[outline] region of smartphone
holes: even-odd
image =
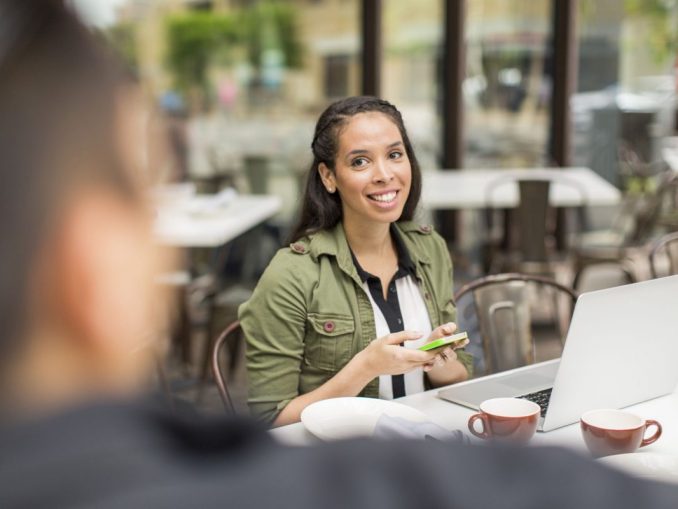
[[[418,348],[419,350],[424,351],[431,351],[446,347],[451,346],[455,348],[461,345],[464,341],[468,339],[468,335],[467,332],[460,332],[453,335],[444,337],[428,343]]]

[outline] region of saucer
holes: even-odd
[[[302,423],[310,433],[323,440],[333,440],[360,437],[372,437],[377,422],[382,415],[404,419],[408,421],[422,423],[431,421],[425,414],[411,407],[396,402],[372,398],[352,397],[343,397],[324,400],[311,404],[302,411],[301,416]]]
[[[596,460],[611,467],[616,468],[634,476],[654,480],[674,483],[678,483],[678,456],[666,454],[646,452],[631,453],[607,456]]]

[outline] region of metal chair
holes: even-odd
[[[576,182],[563,177],[540,176],[535,170],[535,178],[518,177],[512,174],[500,177],[488,185],[486,192],[486,202],[488,238],[485,265],[486,273],[492,273],[510,270],[541,274],[553,274],[552,263],[554,258],[556,241],[554,233],[556,221],[555,210],[549,205],[549,196],[551,185],[555,183],[566,185],[579,194],[582,206],[577,208],[577,220],[579,229],[585,227],[586,219],[585,215],[587,199],[586,191]],[[502,225],[498,225],[495,216],[497,211],[493,206],[493,200],[496,190],[503,186],[517,184],[519,193],[519,202],[516,209],[506,213]]]
[[[212,347],[211,354],[211,360],[212,372],[221,398],[225,408],[226,412],[232,415],[236,413],[232,398],[226,384],[227,377],[223,374],[220,361],[221,357],[220,353],[223,345],[225,345],[231,335],[240,332],[240,322],[236,320],[226,327],[217,339]]]
[[[626,194],[619,214],[610,229],[587,232],[579,237],[573,250],[573,288],[578,289],[584,271],[592,265],[613,264],[618,266],[630,284],[639,280],[633,263],[640,251],[644,257],[647,243],[657,231],[667,226],[662,224],[662,219],[677,213],[673,203],[678,189],[678,176],[670,172],[665,172],[655,177],[654,184],[642,192]]]
[[[665,235],[656,240],[653,244],[649,256],[649,262],[652,278],[658,278],[659,274],[670,275],[678,274],[678,232],[674,232]]]
[[[556,328],[561,340],[568,325],[577,295],[574,290],[548,277],[515,273],[507,273],[482,277],[463,286],[454,294],[457,307],[457,323],[460,329],[469,332],[470,343],[466,350],[474,356],[476,374],[488,374],[515,368],[536,362],[536,346],[532,328],[538,317],[544,315],[544,305],[550,301],[552,305],[551,323],[556,323]],[[534,306],[535,302],[540,306],[539,310]]]

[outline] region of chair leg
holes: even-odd
[[[217,338],[215,332],[216,295],[210,295],[208,305],[209,310],[208,313],[207,335],[205,348],[202,360],[201,373],[201,380],[204,384],[208,380],[210,371],[210,354]]]
[[[241,354],[244,341],[243,336],[237,333],[232,342],[229,346],[229,353],[230,357],[229,362],[229,377],[232,377],[232,374],[235,373],[236,366]]]
[[[190,366],[192,361],[191,348],[191,323],[187,307],[187,296],[185,288],[181,293],[178,314],[178,323],[176,333],[180,347],[181,358],[185,366]]]
[[[208,297],[208,313],[205,344],[202,356],[200,369],[199,388],[196,402],[201,403],[205,389],[208,384],[210,377],[210,358],[212,350],[217,339],[215,331],[216,294],[213,294]]]

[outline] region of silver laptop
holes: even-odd
[[[561,358],[471,380],[439,391],[438,396],[443,399],[476,409],[482,401],[489,398],[529,396],[528,399],[548,398],[547,406],[543,407],[539,427],[539,431],[548,431],[576,422],[585,411],[598,408],[621,408],[670,393],[675,389],[678,378],[678,275],[582,294],[577,301]]]

